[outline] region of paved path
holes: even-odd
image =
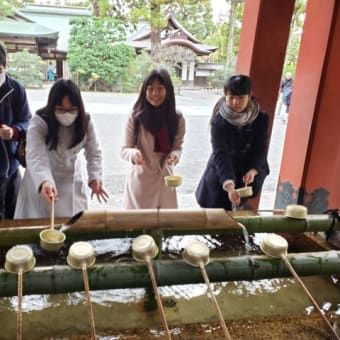
[[[129,164],[121,159],[119,155],[125,123],[133,104],[137,98],[137,94],[130,94],[83,92],[86,110],[91,113],[103,152],[104,164],[104,184],[110,195],[108,206],[103,206],[94,201],[90,201],[90,209],[121,208],[124,185],[126,174],[129,170]],[[210,93],[197,90],[182,90],[180,94],[176,96],[177,106],[185,115],[187,129],[181,162],[177,167],[176,172],[183,177],[183,185],[177,189],[180,207],[185,208],[196,208],[197,204],[193,194],[204,168],[210,152],[209,119],[213,106],[220,95],[215,93]],[[271,171],[270,176],[266,179],[261,197],[260,208],[265,209],[272,209],[274,205],[277,181],[285,131],[285,122],[278,114],[274,122],[271,144],[269,151],[269,160]],[[39,90],[28,90],[27,92],[32,113],[46,103],[49,87]]]

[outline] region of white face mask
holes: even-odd
[[[72,125],[78,116],[78,113],[71,113],[67,112],[63,113],[55,113],[56,118],[60,124],[67,127]]]
[[[0,87],[5,83],[6,77],[6,72],[3,70],[0,74]]]

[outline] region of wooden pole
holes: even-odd
[[[95,340],[96,338],[95,324],[92,306],[90,295],[89,281],[88,279],[87,270],[87,266],[85,262],[83,262],[82,265],[82,270],[84,285],[85,294],[88,311],[88,315],[90,328],[90,332],[91,340]]]
[[[219,306],[213,291],[211,287],[210,281],[205,269],[203,262],[200,262],[200,267],[202,274],[203,277],[208,289],[212,300],[218,315],[222,329],[226,339],[229,340],[231,340],[231,337],[229,332],[226,326],[224,318],[221,310]]]
[[[18,275],[17,273],[18,278],[17,291],[18,302],[17,319],[17,340],[22,340],[22,306],[23,286],[23,268],[20,266],[18,269]]]
[[[164,310],[160,296],[158,289],[156,280],[152,266],[151,260],[148,256],[145,260],[147,265],[148,270],[152,284],[153,289],[156,299],[157,304],[161,317],[164,329],[165,329],[166,336],[168,340],[171,340],[171,336],[169,330]]]
[[[281,253],[281,257],[287,267],[288,268],[295,279],[300,285],[303,289],[308,297],[324,320],[326,324],[332,333],[335,338],[335,339],[340,340],[340,339],[335,330],[330,323],[326,317],[316,301],[295,271],[293,267],[290,263],[286,255],[282,254]]]

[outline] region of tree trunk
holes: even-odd
[[[94,17],[99,17],[100,15],[100,13],[99,0],[93,0],[93,13],[92,13]]]
[[[160,6],[157,2],[157,0],[153,1],[151,1],[150,8],[151,14],[150,19],[151,35],[150,33],[151,49],[151,54],[152,60],[157,62],[159,58],[161,43],[160,32],[161,34],[160,19],[161,15],[160,10]]]
[[[226,69],[228,73],[232,72],[233,63],[234,55],[233,51],[234,45],[234,35],[236,20],[236,10],[240,0],[230,0],[229,24],[228,36],[227,38],[226,59]],[[228,0],[226,0],[227,2],[228,4]]]

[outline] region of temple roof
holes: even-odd
[[[16,10],[0,21],[0,40],[4,40],[9,45],[9,49],[15,51],[23,48],[42,49],[53,49],[54,53],[63,53],[65,57],[68,45],[69,33],[71,28],[69,23],[71,18],[82,17],[87,17],[91,16],[91,12],[85,8],[53,6],[28,4],[24,7]]]
[[[20,22],[0,21],[0,35],[13,36],[33,37],[39,38],[44,37],[49,37],[52,39],[56,39],[58,36],[58,31],[54,30],[38,24],[30,22]]]
[[[54,29],[49,28],[36,23],[23,15],[17,11],[0,21],[0,39],[6,40],[10,43],[19,44],[35,45],[36,43],[40,46],[49,47],[55,47],[57,43],[58,39],[58,31]]]
[[[198,55],[208,55],[218,49],[217,47],[206,45],[201,42],[190,33],[176,20],[172,14],[167,14],[167,24],[161,31],[161,46],[177,45],[181,45],[187,47],[191,49]],[[151,36],[151,28],[149,23],[145,23],[139,30],[129,37],[126,43],[136,48],[139,53],[142,50],[150,51],[151,47],[150,34]]]

